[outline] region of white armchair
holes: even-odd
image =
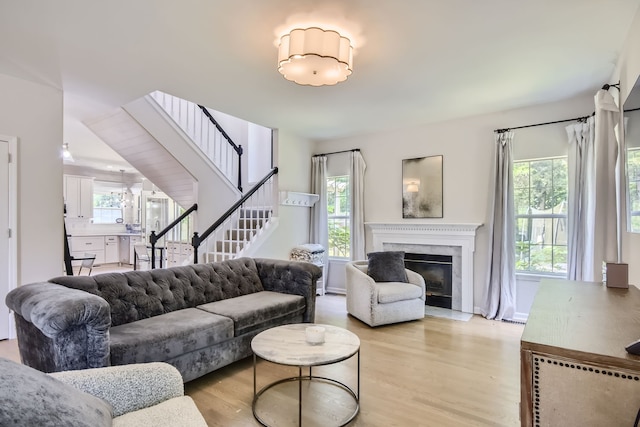
[[[47,374],[84,392],[107,401],[113,407],[113,426],[159,427],[164,426],[193,426],[206,427],[207,424],[191,398],[184,395],[184,386],[182,377],[177,369],[166,363],[154,362],[61,372]]]
[[[424,318],[425,306],[425,293],[426,289],[423,277],[416,272],[406,269],[408,283],[400,282],[376,282],[367,274],[368,268],[368,261],[353,261],[346,264],[346,300],[348,313],[372,327],[387,324],[419,319]]]
[[[123,365],[47,374],[0,357],[0,376],[4,384],[0,388],[0,425],[25,426],[78,426],[97,427],[106,426],[166,427],[183,426],[206,427],[207,423],[191,398],[184,395],[183,378],[175,367],[163,362]]]

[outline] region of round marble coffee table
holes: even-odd
[[[254,393],[252,408],[255,419],[264,426],[268,426],[267,415],[264,410],[258,409],[260,399],[271,393],[276,394],[275,387],[290,382],[298,382],[298,425],[302,426],[303,412],[303,382],[308,384],[317,383],[332,387],[341,394],[352,398],[352,403],[346,415],[326,413],[330,408],[317,409],[329,420],[335,422],[340,426],[344,426],[354,419],[359,410],[360,376],[360,340],[356,335],[345,329],[329,325],[303,324],[293,324],[276,327],[263,331],[254,337],[251,344],[254,355],[253,371]],[[348,359],[357,354],[357,387],[355,391],[344,383],[334,379],[313,375],[312,368],[318,366],[334,364]],[[278,380],[267,385],[257,392],[256,367],[258,358],[277,364],[298,367],[298,375]],[[309,344],[305,338],[305,330],[311,326],[320,326],[325,328],[325,341],[321,344]],[[305,409],[314,403],[312,399],[305,401]],[[308,368],[308,375],[303,375],[303,368]],[[271,403],[270,409],[278,411]],[[278,414],[270,414],[270,420]],[[335,395],[330,398],[335,399]]]

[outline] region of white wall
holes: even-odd
[[[620,80],[620,101],[622,106],[630,93],[640,73],[640,9],[636,14],[628,35],[619,60],[617,69],[611,81],[615,81]],[[640,254],[640,234],[636,233],[629,233],[625,231],[623,234],[622,261],[629,264],[629,282],[640,287],[640,262],[637,261]],[[626,218],[624,218],[624,225],[626,231]]]
[[[593,112],[593,93],[572,99],[555,103],[411,128],[388,132],[314,143],[314,153],[327,152],[359,148],[367,166],[365,176],[365,222],[430,222],[453,223],[478,223],[487,224],[490,201],[489,191],[493,167],[494,145],[494,129],[566,119],[587,115]],[[444,201],[443,219],[402,220],[401,199],[402,194],[401,175],[402,159],[421,157],[443,154]],[[487,226],[482,226],[478,231],[474,261],[474,307],[481,306],[484,293],[487,270]],[[522,135],[523,152],[544,152],[545,133],[561,131],[557,129],[540,127],[523,132],[516,131],[515,141]],[[370,232],[366,232],[367,251],[372,250]]]
[[[210,113],[235,144],[242,146],[243,150],[242,163],[242,176],[243,190],[245,191],[253,186],[257,182],[261,180],[271,170],[271,129],[244,120],[209,108]]]
[[[271,169],[272,154],[271,151],[271,129],[248,122],[248,129],[247,148],[246,152],[247,156],[247,183],[251,186],[266,176]]]
[[[60,90],[0,74],[0,134],[18,137],[18,285],[45,280],[63,274],[63,223],[62,160],[61,156],[63,96]]]
[[[311,149],[312,144],[307,140],[281,130],[274,133],[274,161],[279,170],[277,176],[279,191],[292,191],[309,193],[310,189]],[[254,256],[261,257],[283,259],[288,259],[291,250],[294,246],[308,242],[309,230],[310,209],[306,207],[280,205],[278,209],[279,224],[274,233],[267,242],[260,246]]]

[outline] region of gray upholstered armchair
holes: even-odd
[[[425,283],[423,277],[416,272],[406,269],[407,282],[375,282],[373,278],[368,275],[368,261],[353,261],[346,264],[346,300],[348,313],[371,326],[376,326],[424,318],[425,306]]]
[[[184,395],[182,376],[174,366],[160,362],[88,369],[46,374],[24,365],[0,358],[0,375],[3,384],[0,390],[0,426],[85,426],[89,427],[114,426],[158,427],[163,426],[188,426],[207,427],[206,422],[191,398]]]

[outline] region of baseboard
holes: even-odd
[[[326,286],[325,289],[325,293],[336,294],[342,295],[346,295],[346,293],[345,289],[336,287]]]
[[[528,318],[528,313],[524,313],[516,312],[514,315],[509,321],[511,321],[515,323],[520,323],[524,324],[527,322]]]

